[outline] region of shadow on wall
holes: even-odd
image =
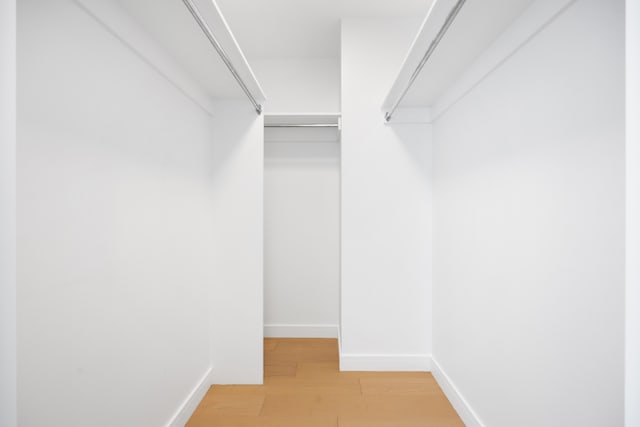
[[[395,136],[394,140],[399,142],[403,148],[409,164],[413,164],[417,172],[423,175],[426,180],[430,183],[433,177],[432,162],[432,152],[433,148],[432,133],[432,124],[409,124],[395,123],[386,125]],[[382,113],[380,113],[380,121],[384,120]]]
[[[298,168],[302,166],[307,167],[314,167],[335,166],[335,162],[339,162],[339,143],[335,141],[313,142],[279,142],[272,141],[265,144],[265,162],[269,164],[276,164],[285,168],[288,165]]]
[[[220,176],[234,164],[234,159],[247,150],[255,149],[255,144],[262,144],[263,115],[258,115],[252,107],[248,100],[242,99],[231,99],[233,100],[215,101],[214,106],[214,113],[212,119],[212,139],[210,147],[211,171],[211,181],[215,187]]]

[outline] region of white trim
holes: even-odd
[[[184,427],[204,397],[211,385],[211,377],[212,369],[210,366],[206,372],[193,390],[185,399],[171,419],[166,425],[168,427]]]
[[[0,180],[0,425],[7,427],[17,427],[17,393],[16,317],[16,155],[16,1],[10,0],[0,2]]]
[[[578,0],[537,0],[512,22],[509,26],[466,70],[462,76],[446,89],[445,93],[429,105],[412,108],[404,108],[406,112],[402,113],[400,107],[392,118],[391,123],[433,123],[450,109],[454,105],[468,94],[486,78],[506,62],[517,52],[531,41],[550,24]],[[388,111],[400,94],[416,65],[421,58],[421,53],[417,47],[432,39],[434,29],[431,21],[439,21],[444,19],[447,1],[439,0],[434,2],[418,34],[412,44],[395,81],[383,104],[382,111]],[[405,118],[395,116],[405,114]]]
[[[278,111],[280,112],[265,112],[265,119],[270,118],[276,119],[282,117],[288,118],[293,117],[299,117],[303,118],[308,117],[333,117],[337,118],[342,116],[340,112],[287,112]]]
[[[432,357],[431,363],[432,373],[437,382],[452,405],[460,417],[467,427],[484,427],[484,425],[479,417],[472,408],[437,361]]]
[[[299,114],[293,113],[288,115],[284,114],[274,114],[264,113],[264,125],[277,124],[339,124],[341,116],[339,113],[331,114],[307,114],[309,113]]]
[[[427,372],[431,370],[431,355],[425,354],[346,354],[340,353],[340,371],[414,371]]]
[[[198,10],[224,50],[236,71],[252,95],[259,104],[263,104],[267,100],[264,92],[246,58],[223,14],[215,0],[193,0]]]
[[[640,426],[640,370],[640,316],[640,266],[637,261],[640,257],[640,124],[637,119],[640,112],[640,81],[638,77],[640,72],[640,29],[637,24],[640,19],[640,0],[626,0],[626,7],[626,251],[626,297],[625,360],[625,427]]]
[[[338,338],[338,325],[318,324],[268,324],[264,326],[264,337],[269,338]]]
[[[424,52],[423,46],[428,46],[435,37],[447,18],[453,4],[452,0],[434,0],[431,5],[424,19],[418,32],[412,42],[393,83],[382,105],[381,111],[385,112],[389,112],[397,101],[401,100],[403,93],[415,70],[422,59]]]
[[[538,0],[525,10],[480,56],[451,87],[447,89],[443,96],[437,99],[432,107],[432,120],[435,121],[449,110],[454,105],[468,94],[486,78],[506,62],[518,51],[525,46],[573,4],[578,0]]]
[[[141,27],[124,9],[115,2],[99,0],[74,0],[75,4],[125,45],[129,49],[163,77],[184,95],[210,115],[214,114],[215,107],[207,93],[198,82],[194,79],[148,34]],[[263,91],[224,17],[214,0],[195,0],[199,11],[207,23],[214,31],[234,67],[251,93],[259,104],[265,103],[266,98]]]

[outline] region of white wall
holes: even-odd
[[[216,244],[215,255],[212,261],[216,276],[213,288],[211,312],[213,316],[212,324],[213,364],[212,382],[217,384],[236,383],[262,384],[263,378],[263,185],[264,180],[263,163],[263,115],[258,116],[246,99],[221,102],[214,123],[214,138],[214,211],[209,220],[214,222]]]
[[[340,108],[340,66],[338,58],[280,58],[278,59],[256,59],[251,61],[252,69],[268,97],[265,107],[266,114],[281,113],[327,113],[338,112]]]
[[[640,123],[638,119],[640,115],[640,49],[640,29],[637,24],[640,20],[640,0],[626,0],[626,143],[626,223],[627,227],[626,242],[626,278],[627,282],[626,305],[626,373],[625,426],[640,426],[640,363],[640,303],[640,225]]]
[[[303,337],[335,337],[337,332],[339,299],[339,203],[340,199],[339,178],[339,150],[337,142],[327,143],[324,130],[277,130],[266,130],[266,136],[272,140],[265,147],[265,315],[265,335],[270,336]],[[338,58],[260,58],[251,61],[252,67],[268,98],[265,107],[265,114],[291,114],[336,113],[340,111],[340,66]],[[325,140],[314,143],[308,140]],[[335,140],[335,131],[330,138]]]
[[[16,113],[15,108],[16,61],[15,56],[16,5],[14,0],[2,0],[0,4],[0,95],[0,157],[0,358],[0,426],[13,427],[17,426],[16,417],[16,293],[15,260],[15,128]]]
[[[19,3],[18,196],[18,406],[20,426],[158,426],[185,419],[180,410],[192,392],[201,393],[209,384],[209,369],[234,372],[238,383],[261,370],[261,303],[241,305],[237,302],[261,298],[262,121],[246,101],[242,112],[232,105],[224,105],[225,115],[213,118],[71,1],[23,1]],[[215,347],[230,340],[218,330],[237,327],[237,342],[251,341],[252,361],[233,353],[239,346]],[[238,218],[245,213],[243,227],[229,221],[230,213],[219,205],[232,191],[239,201],[228,204]],[[233,322],[242,316],[256,324],[239,326]],[[235,358],[234,371],[220,361]],[[229,275],[229,268],[246,268],[237,275]],[[237,231],[231,239],[219,230]],[[256,332],[248,339],[243,326]],[[245,177],[245,159],[252,173]],[[252,192],[234,193],[252,187]]]
[[[336,129],[265,129],[265,179],[264,183],[265,211],[264,219],[265,235],[265,262],[264,275],[265,297],[265,334],[269,336],[302,337],[337,337],[339,306],[340,226],[340,151]]]
[[[624,1],[578,0],[434,122],[435,199],[434,230],[434,357],[485,426],[621,426],[623,422],[624,234]]]
[[[431,157],[430,126],[425,124],[385,124],[380,108],[418,26],[418,22],[362,20],[345,20],[342,24],[341,90],[343,123],[341,148],[342,176],[341,360],[341,370],[407,370],[428,369],[431,350]]]

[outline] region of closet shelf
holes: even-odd
[[[417,108],[430,107],[462,74],[487,47],[531,4],[534,0],[491,0],[479,1],[435,0],[409,50],[394,82],[382,106],[383,113],[387,113],[396,108]],[[421,64],[426,56],[428,61]]]
[[[273,113],[264,115],[264,123],[266,128],[300,128],[304,127],[331,128],[331,127],[338,128],[340,127],[340,113]]]
[[[240,99],[247,95],[258,111],[266,98],[263,91],[224,17],[215,2],[208,0],[158,1],[152,0],[76,0],[77,4],[119,39],[131,50],[166,79],[210,112],[214,110],[214,101],[218,99]],[[217,44],[216,50],[212,44]]]

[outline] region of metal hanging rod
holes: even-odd
[[[423,57],[411,76],[407,85],[397,100],[389,111],[385,113],[385,119],[388,123],[398,106],[409,90],[440,42],[460,11],[466,0],[458,0],[457,2],[449,13],[444,23],[429,46]]]
[[[265,124],[264,127],[267,128],[303,128],[307,127],[316,128],[336,128],[340,125],[333,123],[334,124],[328,123],[316,123],[312,124]]]
[[[191,0],[183,0],[183,2],[200,27],[223,61],[233,76],[249,99],[253,105],[257,113],[261,114],[263,109],[262,105],[260,105],[250,91],[232,63],[224,49],[220,44],[209,27],[196,7]]]

